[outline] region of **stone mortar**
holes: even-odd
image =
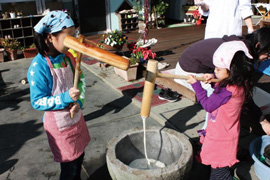
[[[143,136],[143,128],[136,128],[125,131],[117,137],[113,138],[107,145],[106,159],[109,172],[113,180],[178,180],[187,179],[192,166],[192,154],[193,152],[191,144],[186,137],[182,134],[174,130],[166,128],[151,127],[147,128],[146,135],[146,143],[148,158],[158,160],[166,164],[166,167],[157,169],[149,170],[143,170],[132,168],[128,166],[132,161],[136,159],[140,159],[145,157],[144,153]]]

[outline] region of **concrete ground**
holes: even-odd
[[[19,81],[26,76],[27,69],[32,59],[20,59],[15,61],[2,63],[0,65],[0,154],[0,180],[54,180],[58,179],[60,170],[59,164],[54,162],[41,121],[43,112],[36,111],[31,107],[29,99],[29,88],[28,84],[22,85]],[[82,68],[85,74],[87,87],[85,104],[83,111],[90,134],[92,139],[86,149],[82,175],[82,180],[110,180],[106,165],[105,155],[106,151],[106,145],[113,137],[117,136],[125,130],[136,127],[142,127],[142,121],[140,115],[140,102],[127,96],[122,94],[117,88],[130,84],[134,82],[126,82],[118,76],[114,74],[112,66],[102,70],[97,64],[89,65],[83,63]],[[174,103],[166,103],[153,107],[151,111],[151,117],[147,119],[147,126],[170,127],[186,135],[192,144],[194,149],[194,157],[199,149],[197,130],[201,128],[204,120],[205,111],[197,104],[182,96],[182,99]],[[245,129],[241,129],[240,146],[244,152],[241,155],[241,162],[234,167],[235,175],[244,180],[257,180],[253,167],[253,162],[248,152],[248,148],[249,144],[256,136]],[[198,163],[194,158],[194,162],[191,174],[189,180],[197,180],[208,179],[209,173],[209,168]],[[135,82],[144,81],[142,79]]]
[[[46,134],[42,126],[42,118],[43,112],[36,111],[31,107],[29,99],[29,84],[22,85],[19,81],[26,76],[27,69],[32,59],[20,59],[15,61],[2,63],[0,65],[0,83],[1,81],[0,112],[0,180],[54,180],[58,179],[60,170],[59,164],[54,162],[47,140]],[[142,127],[142,121],[139,114],[140,109],[132,103],[128,97],[122,96],[113,90],[105,83],[82,66],[85,74],[87,87],[85,105],[83,111],[91,137],[91,141],[85,151],[84,170],[82,174],[83,179],[89,179],[93,173],[106,164],[105,157],[106,144],[114,137],[118,135],[125,130],[136,127]],[[148,126],[161,126],[154,120],[150,117],[147,121]]]

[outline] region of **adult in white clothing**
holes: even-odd
[[[251,17],[253,14],[251,3],[251,0],[203,0],[205,1],[199,0],[195,0],[195,4],[199,5],[199,12],[204,16],[208,16],[205,32],[205,39],[212,38],[221,38],[225,35],[233,35],[242,36],[242,20],[243,18],[248,28],[248,34],[254,31]]]

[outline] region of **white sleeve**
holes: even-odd
[[[251,2],[251,0],[239,0],[239,9],[242,19],[244,19],[248,17],[253,15],[252,7]]]

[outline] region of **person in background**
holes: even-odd
[[[234,35],[230,36],[225,36],[222,38],[214,38],[202,40],[198,42],[193,44],[184,51],[179,59],[175,69],[175,75],[187,75],[191,74],[195,76],[201,76],[205,73],[214,73],[213,55],[220,45],[226,42],[233,41],[242,41],[248,47],[249,53],[253,58],[253,63],[263,61],[268,59],[268,54],[270,47],[270,27],[264,27],[254,31],[250,34],[240,37]],[[254,101],[250,99],[250,103],[245,104],[246,109],[249,113],[252,118],[255,122],[261,122],[262,127],[266,134],[270,135],[270,125],[268,121],[264,117],[259,107],[255,105]],[[194,91],[190,84],[183,80],[179,79],[175,79],[174,81],[193,91]],[[202,83],[202,87],[207,90],[211,95],[213,88],[208,84]]]
[[[221,38],[225,35],[231,35],[242,36],[242,18],[246,24],[248,29],[248,33],[252,33],[254,31],[251,17],[253,14],[251,3],[251,0],[195,0],[194,4],[199,6],[199,12],[204,16],[208,16],[205,31],[205,39],[214,38]]]
[[[191,84],[196,94],[198,101],[209,114],[207,121],[209,121],[205,131],[205,136],[201,137],[202,146],[200,154],[202,164],[211,166],[210,180],[233,180],[233,176],[232,176],[229,168],[239,161],[237,158],[237,148],[240,131],[240,115],[244,101],[251,97],[253,85],[252,81],[254,68],[253,64],[251,60],[253,58],[249,53],[249,51],[246,46],[242,41],[233,41],[224,43],[215,51],[213,58],[213,63],[215,67],[215,74],[205,74],[204,76],[208,81],[213,78],[218,78],[220,82],[213,84],[214,92],[207,98],[207,92],[202,88],[201,83],[196,80],[191,74],[187,82]]]
[[[52,11],[44,16],[37,24],[34,28],[35,33],[34,40],[39,53],[33,60],[28,70],[27,76],[30,87],[30,95],[31,103],[34,109],[42,111],[45,111],[43,118],[43,125],[47,135],[50,147],[54,157],[54,161],[59,162],[61,167],[60,180],[80,180],[81,168],[84,156],[84,151],[90,140],[89,133],[84,118],[80,109],[84,103],[85,87],[85,79],[82,72],[80,75],[79,89],[73,88],[73,81],[75,62],[74,56],[67,52],[68,48],[64,46],[63,42],[66,36],[75,34],[74,22],[67,14],[61,11]],[[69,117],[71,113],[75,114],[73,118]]]

